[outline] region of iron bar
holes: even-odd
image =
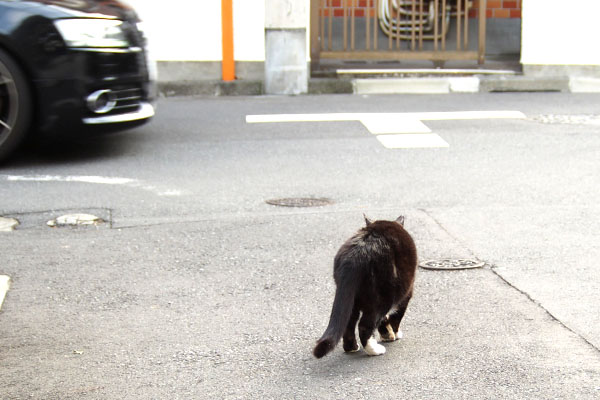
[[[446,28],[446,0],[442,0],[442,10],[441,17],[442,21],[441,34],[441,43],[442,51],[446,51],[446,42],[445,38]],[[437,19],[437,14],[436,17]]]
[[[438,49],[438,0],[433,0],[434,2],[434,50],[437,51]]]
[[[366,35],[366,49],[370,51],[370,8],[371,0],[367,0],[367,4],[364,13],[365,11],[365,19],[366,27],[365,31]]]
[[[419,29],[419,50],[423,50],[423,24],[419,24],[420,28]],[[419,0],[420,2],[420,10],[419,8],[420,15],[423,15],[423,8],[424,8],[423,4],[423,0]]]
[[[331,52],[332,48],[332,25],[333,21],[334,13],[333,5],[331,0],[328,0],[329,4],[328,27],[329,31],[328,32],[328,41],[329,49]]]
[[[344,0],[343,9],[343,47],[344,51],[347,51],[348,47],[348,41],[347,34],[348,34],[347,30],[348,26],[347,15],[347,4],[345,0]]]
[[[379,0],[374,0],[373,21],[373,27],[374,47],[373,45],[374,50],[377,50],[378,46],[377,42],[378,38],[378,23],[377,25],[378,19]]]
[[[457,40],[456,38],[457,44],[457,50],[459,50],[460,51],[462,46],[461,45],[461,0],[457,0],[457,11],[456,15],[457,21],[456,27],[457,25]],[[466,14],[465,17],[466,19]]]
[[[356,11],[355,5],[357,0],[351,0],[351,6],[350,4],[351,10],[350,8],[351,14],[351,37],[350,35],[351,49],[352,51],[355,50],[355,9]]]

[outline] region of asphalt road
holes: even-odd
[[[594,399],[600,397],[600,280],[597,267],[600,252],[600,95],[522,93],[461,95],[172,98],[160,101],[158,117],[149,125],[121,134],[29,150],[0,168],[0,215],[21,221],[15,232],[0,232],[0,275],[11,276],[11,286],[0,312],[0,399],[298,398],[350,398],[507,399],[562,398]],[[419,271],[415,295],[403,323],[405,339],[388,345],[385,356],[345,355],[340,346],[322,361],[312,358],[311,348],[326,326],[333,296],[332,261],[337,248],[363,223],[363,212],[373,219],[392,219],[404,214],[422,260],[471,258],[487,262],[483,269],[459,271]],[[246,123],[246,116],[268,114],[455,112],[459,111],[521,111],[523,118],[421,121],[449,147],[389,149],[360,121]],[[96,227],[48,228],[45,222],[68,212],[90,212],[108,221]],[[329,198],[334,204],[313,208],[282,208],[267,204],[265,200],[292,197]]]

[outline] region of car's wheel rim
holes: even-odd
[[[0,144],[4,142],[10,135],[18,115],[18,93],[12,75],[6,66],[0,61]]]

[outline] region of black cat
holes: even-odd
[[[334,279],[337,287],[328,326],[312,352],[316,358],[320,358],[331,352],[343,336],[343,351],[352,352],[360,350],[355,335],[356,324],[359,319],[358,328],[360,341],[366,353],[370,355],[380,355],[385,353],[385,347],[377,343],[373,335],[377,327],[383,341],[394,341],[402,336],[399,326],[413,293],[414,280],[417,264],[417,252],[413,239],[403,227],[404,217],[400,217],[395,221],[369,221],[365,216],[366,225],[340,247],[334,259]]]

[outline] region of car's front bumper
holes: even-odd
[[[116,51],[107,50],[103,51],[80,49],[70,49],[58,60],[54,60],[50,74],[41,79],[34,80],[37,101],[36,124],[40,133],[46,136],[80,136],[90,133],[100,133],[123,129],[142,124],[154,116],[154,106],[156,98],[156,83],[145,51],[140,48],[132,48]],[[95,111],[90,105],[90,96],[100,92],[110,94],[113,107],[108,110]]]
[[[149,119],[153,117],[155,113],[155,109],[153,105],[146,102],[141,102],[138,110],[131,112],[126,113],[103,116],[91,117],[83,118],[83,123],[89,125],[116,124],[120,123],[131,122]]]

